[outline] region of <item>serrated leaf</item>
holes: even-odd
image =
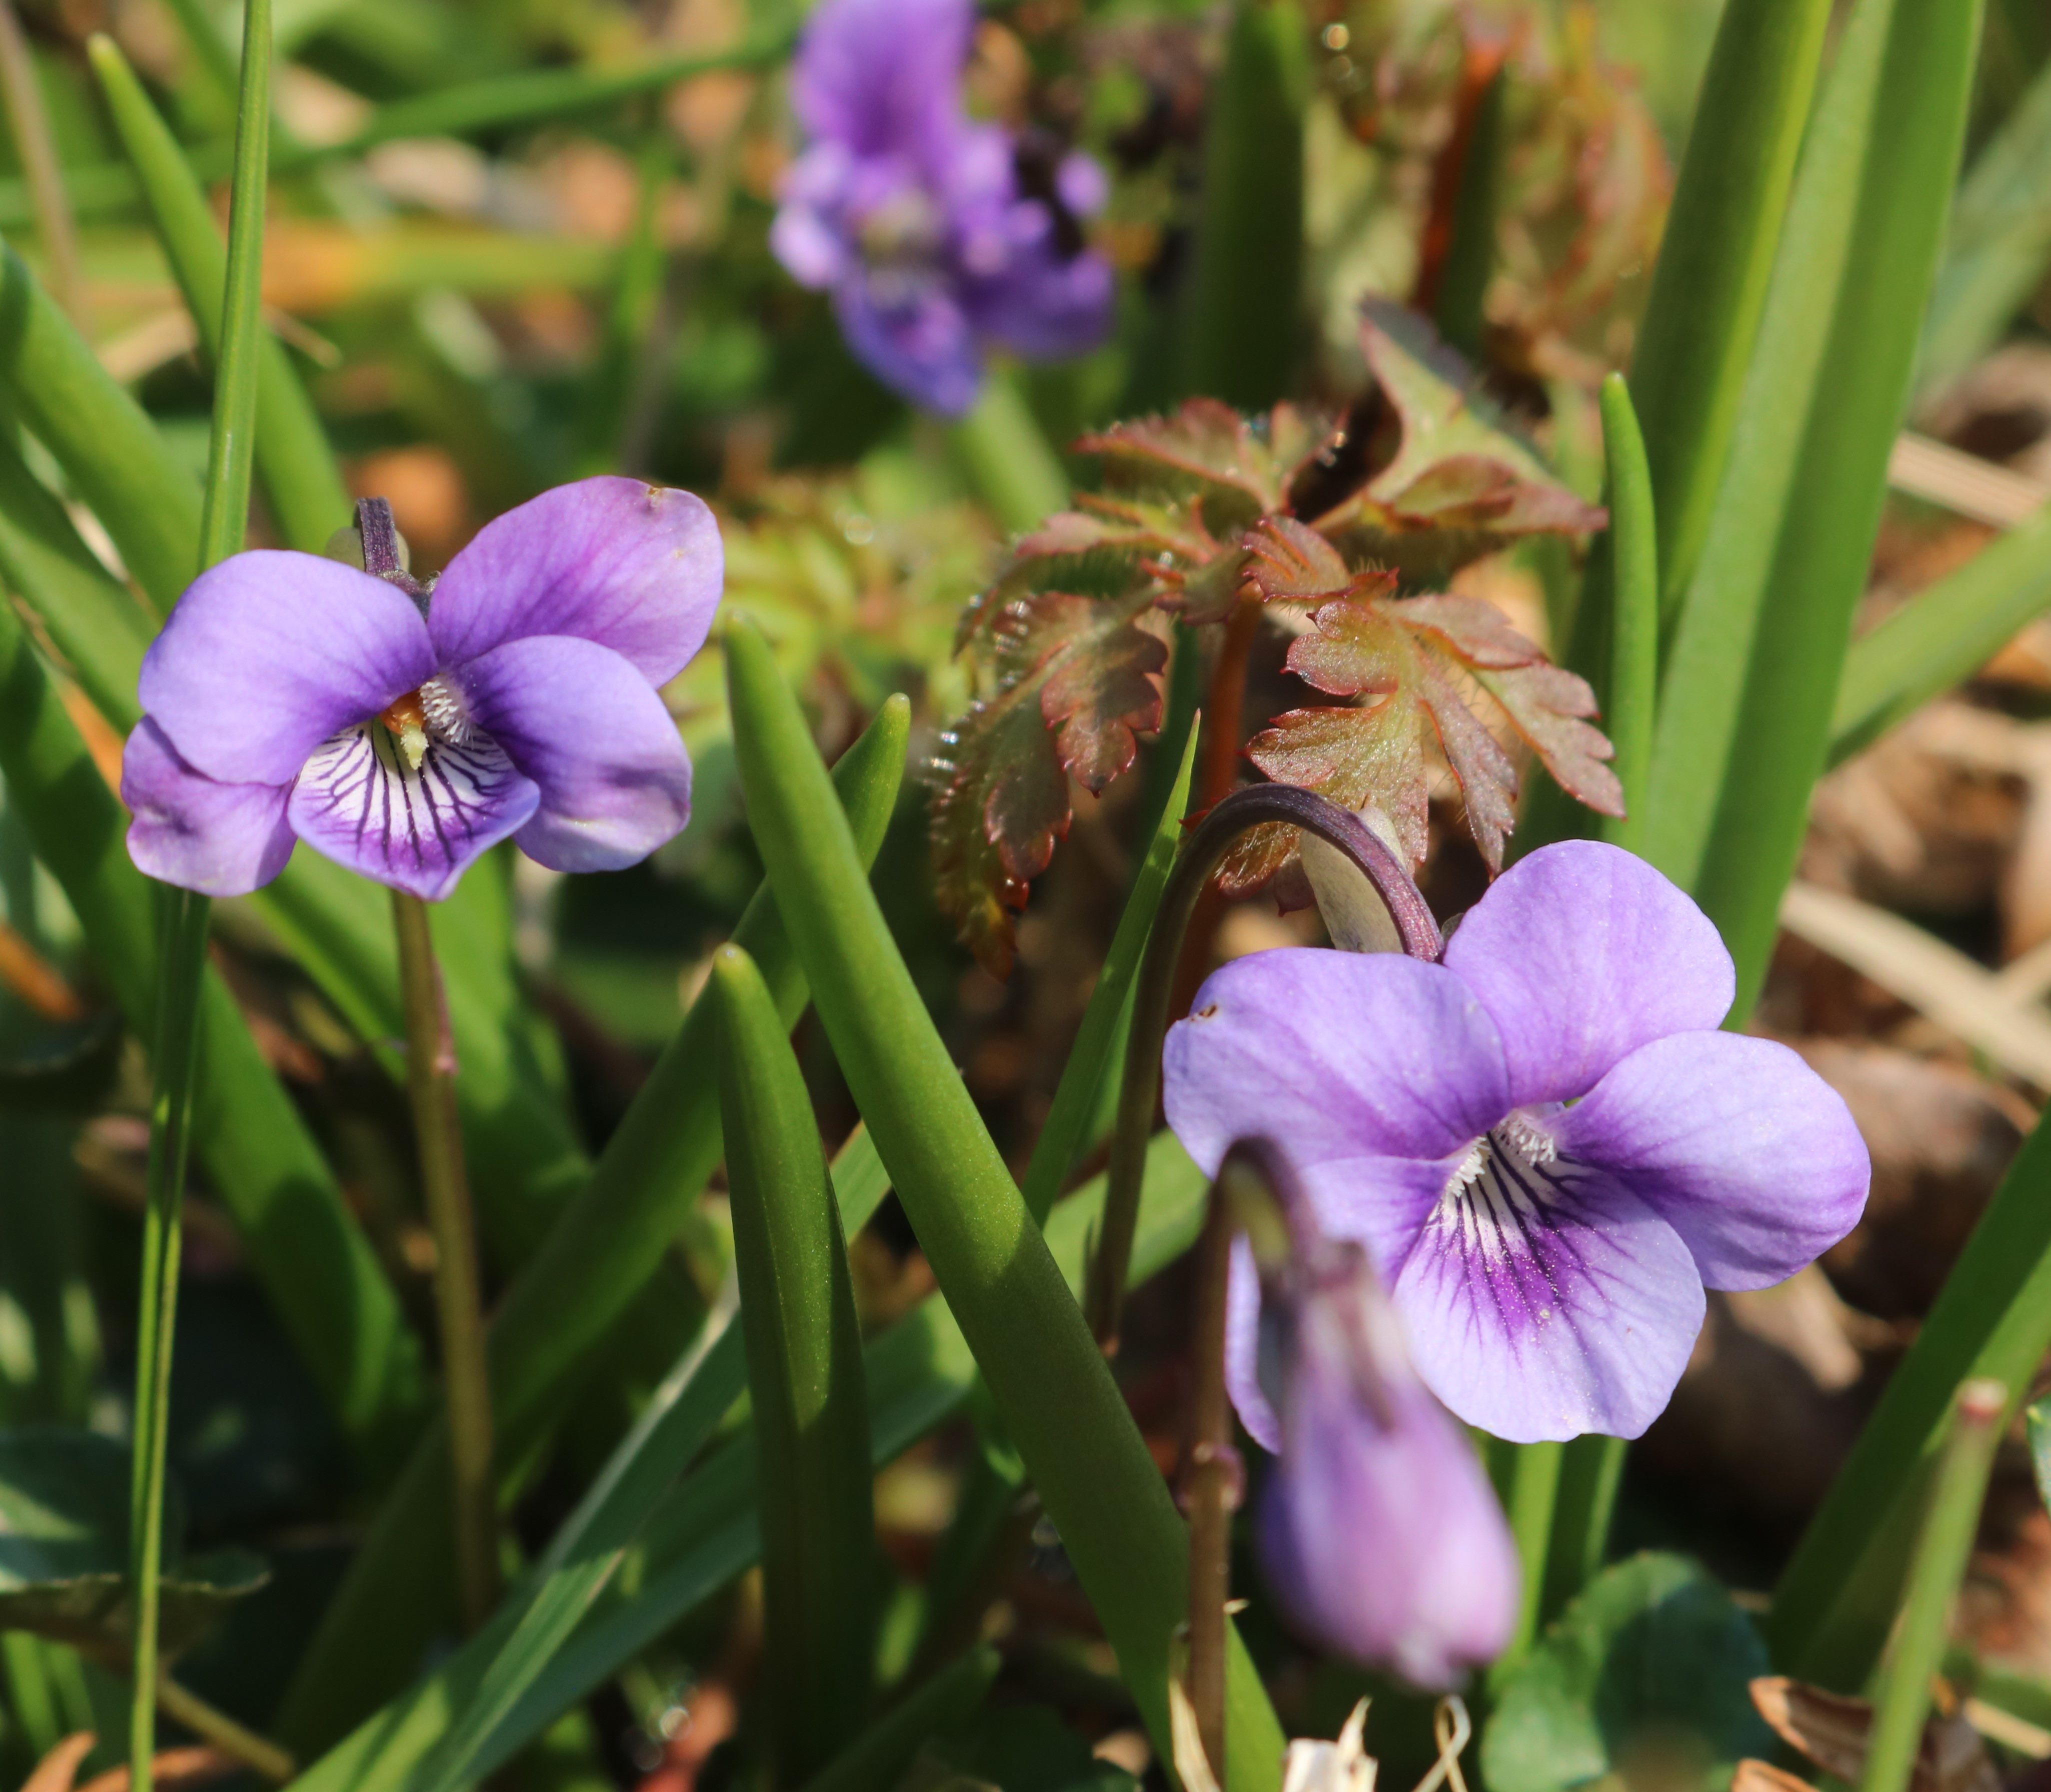
[[[1072,819],[1067,781],[1071,775],[1094,792],[1128,769],[1137,753],[1136,733],[1158,728],[1166,644],[1139,622],[1153,603],[1145,590],[1121,599],[1097,599],[1059,591],[1035,592],[1011,601],[994,623],[996,689],[944,737],[947,756],[936,767],[945,780],[933,808],[933,838],[940,904],[983,963],[998,977],[1008,974],[1014,950],[1013,912],[1023,906],[1030,880],[1043,872]]]
[[[1077,442],[1076,451],[1104,456],[1107,482],[1116,490],[1194,502],[1212,533],[1220,536],[1289,508],[1288,491],[1296,473],[1329,433],[1321,420],[1286,403],[1254,421],[1214,399],[1196,398],[1171,415],[1122,423]]]
[[[955,636],[958,653],[990,629],[1010,602],[1040,590],[1076,588],[1082,564],[1099,559],[1117,568],[1110,595],[1149,584],[1153,599],[1170,608],[1183,608],[1183,590],[1225,556],[1225,547],[1210,533],[1194,500],[1112,498],[1082,494],[1077,510],[1057,513],[1020,540],[996,580],[965,607]],[[1237,578],[1233,576],[1225,599],[1228,607],[1236,592]]]
[[[1554,666],[1486,603],[1467,597],[1392,598],[1371,590],[1322,604],[1314,614],[1315,631],[1292,643],[1286,667],[1325,693],[1377,699],[1355,709],[1302,709],[1285,714],[1248,745],[1248,756],[1272,778],[1317,791],[1356,810],[1372,798],[1389,816],[1413,859],[1422,860],[1427,797],[1422,731],[1428,722],[1463,791],[1470,827],[1491,869],[1499,869],[1503,841],[1513,826],[1519,779],[1516,765],[1475,710],[1479,689],[1572,795],[1607,814],[1621,813],[1622,793],[1607,764],[1609,743],[1582,718],[1595,713],[1592,694],[1584,681]]]
[[[1548,471],[1535,454],[1500,424],[1488,404],[1469,389],[1465,373],[1449,352],[1416,336],[1418,320],[1377,306],[1362,314],[1362,345],[1385,411],[1361,419],[1377,444],[1393,433],[1393,452],[1356,491],[1314,521],[1321,532],[1340,542],[1350,562],[1377,561],[1398,569],[1408,589],[1440,581],[1459,567],[1531,534],[1592,533],[1605,526],[1606,513],[1587,503]],[[1401,342],[1393,326],[1413,340]]]
[[[1313,605],[1354,594],[1373,586],[1393,591],[1396,576],[1383,572],[1354,572],[1326,537],[1289,517],[1268,517],[1241,542],[1248,556],[1244,576],[1264,601]]]

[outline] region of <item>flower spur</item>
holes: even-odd
[[[1390,1289],[1422,1379],[1459,1418],[1514,1442],[1563,1439],[1588,1431],[1637,1437],[1670,1398],[1705,1316],[1705,1288],[1761,1288],[1791,1275],[1850,1231],[1862,1212],[1871,1166],[1843,1101],[1784,1045],[1719,1030],[1735,991],[1732,962],[1713,925],[1682,892],[1641,860],[1596,842],[1566,842],[1535,852],[1498,879],[1432,963],[1397,955],[1281,949],[1236,960],[1213,975],[1165,1048],[1166,1106],[1170,1124],[1198,1165],[1213,1172],[1234,1138],[1256,1132],[1279,1140],[1302,1175],[1326,1234],[1364,1244]],[[1250,1432],[1273,1449],[1282,1431],[1254,1368],[1260,1298],[1250,1257],[1234,1263],[1230,1349],[1233,1395]]]
[[[399,571],[387,506],[365,505],[366,571],[303,552],[257,551],[233,556],[193,582],[146,655],[139,685],[144,719],[129,738],[122,775],[131,857],[150,876],[215,896],[245,894],[279,875],[298,840],[368,877],[433,900],[447,896],[468,864],[508,836],[537,862],[565,872],[617,869],[638,861],[682,829],[690,816],[690,762],[657,689],[681,670],[705,640],[722,585],[722,549],[712,513],[691,494],[604,477],[553,490],[488,524],[427,590]]]

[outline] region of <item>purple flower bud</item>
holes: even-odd
[[[1272,1591],[1293,1622],[1327,1647],[1430,1689],[1451,1687],[1507,1645],[1519,1608],[1520,1571],[1516,1547],[1471,1443],[1411,1368],[1399,1318],[1362,1247],[1348,1241],[1300,1236],[1295,1252],[1264,1289],[1261,1363],[1280,1422],[1282,1450],[1264,1492],[1256,1530],[1260,1555]]]

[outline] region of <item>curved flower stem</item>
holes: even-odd
[[[394,890],[393,909],[406,1029],[408,1079],[417,1138],[424,1196],[436,1253],[434,1282],[449,1429],[459,1597],[465,1628],[474,1633],[496,1607],[500,1591],[491,1415],[475,1234],[455,1096],[456,1060],[425,903],[416,895]]]
[[[151,1792],[154,1771],[168,1407],[184,1192],[210,901],[186,889],[167,890],[152,1054],[151,1137],[146,1189],[131,1489],[129,1580],[132,1616],[130,1758],[132,1792]],[[246,0],[221,351],[217,365],[209,470],[201,521],[199,571],[240,550],[246,533],[253,463],[252,447],[256,403],[262,247],[269,143],[271,0]]]
[[[1240,601],[1225,624],[1223,640],[1213,668],[1203,713],[1206,722],[1200,790],[1200,803],[1206,809],[1215,806],[1233,791],[1243,727],[1248,662],[1261,615],[1261,604],[1251,599]]]
[[[293,1757],[275,1743],[240,1724],[166,1675],[159,1673],[156,1700],[159,1708],[220,1751],[281,1786],[291,1779],[297,1770]]]
[[[1192,915],[1212,876],[1239,837],[1256,826],[1277,822],[1297,826],[1337,849],[1361,870],[1388,910],[1403,950],[1412,956],[1436,962],[1444,944],[1429,908],[1397,854],[1357,815],[1310,791],[1268,783],[1238,791],[1217,804],[1187,836],[1169,880],[1140,969],[1112,1145],[1101,1235],[1092,1263],[1086,1307],[1094,1334],[1108,1353],[1115,1350],[1124,1286],[1132,1248],[1147,1142],[1160,1085],[1162,1044],[1167,1023],[1174,975]]]
[[[1233,1414],[1225,1380],[1228,1291],[1233,1241],[1243,1232],[1249,1236],[1257,1261],[1268,1262],[1289,1248],[1287,1240],[1311,1210],[1301,1184],[1272,1141],[1248,1138],[1235,1142],[1226,1153],[1210,1192],[1205,1229],[1197,1247],[1193,1336],[1197,1380],[1182,1487],[1190,1529],[1188,1689],[1206,1760],[1214,1764],[1225,1759],[1232,1514],[1242,1502],[1244,1468],[1233,1442]]]

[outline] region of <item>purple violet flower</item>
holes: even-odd
[[[1079,221],[1101,207],[1107,186],[1098,166],[1081,154],[1053,154],[965,115],[961,88],[975,19],[971,0],[824,0],[807,25],[794,68],[793,102],[811,143],[789,172],[770,240],[780,261],[801,284],[830,291],[848,344],[876,376],[912,403],[951,417],[971,408],[982,381],[981,342],[992,340],[1031,358],[1052,358],[1085,352],[1103,339],[1111,324],[1115,283],[1108,262],[1084,248]]]
[[[1606,845],[1569,841],[1535,852],[1504,874],[1463,920],[1436,965],[1395,955],[1279,949],[1234,961],[1211,977],[1166,1044],[1166,1111],[1196,1162],[1213,1173],[1233,1139],[1254,1132],[1279,1140],[1303,1179],[1327,1234],[1362,1243],[1389,1285],[1424,1382],[1462,1419],[1512,1441],[1561,1440],[1588,1431],[1637,1437],[1670,1400],[1705,1316],[1704,1288],[1759,1289],[1787,1278],[1850,1232],[1862,1214],[1871,1172],[1867,1151],[1844,1103],[1792,1051],[1772,1041],[1717,1030],[1734,998],[1734,967],[1712,923],[1683,893],[1642,861]],[[1249,1431],[1272,1449],[1283,1434],[1254,1371],[1260,1294],[1249,1252],[1235,1259],[1229,1362],[1233,1396]]]
[[[1279,1419],[1279,1457],[1263,1490],[1255,1535],[1266,1579],[1291,1621],[1323,1644],[1365,1665],[1389,1668],[1422,1689],[1449,1689],[1506,1646],[1520,1610],[1521,1571],[1517,1548],[1472,1443],[1416,1374],[1405,1346],[1404,1325],[1363,1247],[1322,1234],[1315,1202],[1283,1161],[1268,1177],[1286,1211],[1291,1247],[1263,1273],[1256,1368]],[[1256,1156],[1281,1149],[1262,1141]]]
[[[217,896],[246,893],[279,875],[299,839],[362,875],[432,900],[447,896],[467,865],[507,836],[540,864],[568,872],[619,869],[639,861],[681,830],[690,816],[690,759],[658,692],[702,645],[722,588],[722,549],[713,514],[696,496],[631,479],[600,477],[553,490],[486,525],[418,601],[403,585],[324,557],[275,550],[242,552],[207,571],[188,588],[144,659],[139,690],[145,716],[128,741],[122,777],[131,858],[150,876]]]

